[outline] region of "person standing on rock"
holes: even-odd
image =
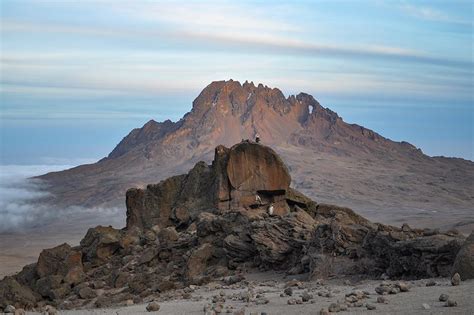
[[[273,217],[274,209],[273,203],[271,203],[268,208],[268,213],[271,217],[272,215]]]

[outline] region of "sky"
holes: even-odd
[[[335,111],[348,122],[360,124],[396,141],[408,141],[430,155],[443,155],[474,160],[473,59],[473,6],[471,1],[384,1],[380,0],[336,1],[95,1],[1,0],[0,5],[0,165],[75,165],[96,160],[107,155],[132,128],[140,127],[148,120],[177,120],[191,109],[193,99],[213,80],[247,80],[279,88],[287,95],[303,92],[312,94],[322,105]]]

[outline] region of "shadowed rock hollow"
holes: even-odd
[[[4,278],[0,283],[0,309],[9,304],[30,309],[49,303],[65,309],[83,307],[103,307],[118,304],[129,299],[136,301],[149,300],[156,294],[175,289],[182,289],[190,284],[202,284],[216,279],[231,283],[244,279],[242,271],[249,267],[265,270],[281,270],[291,274],[307,274],[308,278],[322,278],[330,276],[353,275],[368,277],[418,278],[448,275],[465,238],[455,232],[441,233],[434,230],[411,229],[407,224],[400,228],[371,222],[346,208],[316,203],[290,187],[291,179],[288,170],[278,155],[271,148],[252,142],[244,141],[230,148],[218,146],[211,166],[199,161],[187,174],[172,177],[142,189],[130,188],[126,194],[127,214],[127,226],[122,230],[100,226],[90,229],[77,248],[64,244],[42,252],[37,263],[27,266],[17,275]],[[468,265],[462,260],[463,269]]]

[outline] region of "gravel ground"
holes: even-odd
[[[410,291],[387,295],[388,304],[376,303],[379,296],[374,289],[383,281],[367,280],[351,283],[344,279],[330,280],[322,283],[315,281],[307,282],[301,281],[299,287],[293,287],[293,295],[281,297],[286,285],[291,278],[285,278],[280,273],[252,273],[247,276],[248,284],[235,285],[230,287],[223,287],[216,283],[212,283],[198,288],[191,294],[191,299],[183,299],[174,297],[172,292],[169,296],[162,296],[156,299],[161,306],[157,314],[205,314],[204,309],[206,305],[211,305],[213,296],[225,295],[225,302],[223,302],[223,314],[227,313],[231,314],[236,311],[244,309],[246,314],[259,314],[263,312],[267,314],[319,314],[320,308],[328,308],[330,304],[338,301],[344,301],[346,294],[357,290],[367,291],[370,295],[363,300],[363,307],[351,307],[346,311],[342,311],[337,314],[470,314],[474,314],[474,280],[464,281],[458,286],[452,286],[449,279],[445,278],[428,279],[406,282],[410,287]],[[60,314],[76,315],[89,314],[145,314],[147,303],[120,307],[104,309],[90,309],[61,311]],[[258,305],[255,301],[245,302],[233,297],[248,293],[248,288],[252,288],[253,292],[261,295],[268,300],[268,304]],[[289,305],[288,300],[292,298],[301,299],[300,296],[306,290],[314,297],[304,304]],[[457,307],[446,307],[444,302],[439,302],[439,296],[444,293],[457,302]],[[332,292],[332,297],[318,296],[318,292]],[[374,305],[377,309],[369,311],[365,305],[368,303]],[[435,280],[436,286],[425,286],[431,280]],[[422,304],[427,304],[430,309],[424,309]],[[387,281],[392,284],[396,281]],[[26,314],[39,314],[30,312]]]

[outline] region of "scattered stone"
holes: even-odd
[[[380,295],[386,295],[390,293],[391,291],[391,287],[383,285],[381,285],[375,288],[375,292]]]
[[[426,285],[428,287],[435,286],[437,285],[436,281],[432,280],[431,280],[427,282]]]
[[[310,294],[306,291],[305,290],[301,296],[303,302],[307,302],[313,298],[313,295]]]
[[[297,302],[298,300],[294,298],[290,298],[292,299],[288,299],[287,304],[290,305],[294,305],[298,304]]]
[[[160,306],[157,302],[153,301],[154,302],[150,302],[147,306],[146,309],[148,312],[155,312],[159,311],[160,307]]]
[[[242,281],[246,279],[245,278],[242,274],[237,274],[239,275],[234,275],[225,277],[223,278],[223,282],[227,285],[231,285]]]
[[[26,315],[26,313],[24,309],[20,308],[19,308],[15,310],[14,315]]]
[[[425,310],[429,310],[430,308],[430,307],[427,303],[423,303],[422,306],[423,309]]]
[[[134,305],[134,301],[131,299],[129,299],[125,301],[125,305],[128,306]]]
[[[445,306],[448,307],[455,307],[457,306],[457,302],[453,300],[449,299],[448,299]]]
[[[377,303],[386,304],[388,304],[388,300],[387,298],[383,296],[379,296],[378,298],[377,296]]]
[[[319,315],[330,315],[329,310],[326,308],[322,308],[319,313]]]
[[[319,315],[330,315],[329,310],[326,308],[322,308],[319,313]]]
[[[367,303],[366,306],[367,309],[370,310],[375,310],[376,308],[376,306],[372,304]]]
[[[459,285],[461,281],[461,277],[460,277],[459,273],[455,273],[451,279],[451,283],[453,286],[457,286]]]
[[[284,294],[286,294],[288,296],[292,296],[293,292],[292,288],[290,287],[288,287],[284,289]]]
[[[43,315],[57,315],[58,313],[55,307],[54,307],[50,305],[46,305],[43,310]]]
[[[409,291],[409,287],[407,283],[403,282],[398,282],[396,285],[402,293],[403,292],[407,292]]]
[[[340,310],[340,305],[336,303],[331,303],[328,308],[329,312],[333,313],[334,312],[339,312]]]
[[[267,298],[260,298],[258,299],[254,302],[258,305],[268,304],[269,303],[269,299]]]
[[[389,294],[396,294],[400,293],[400,289],[397,287],[392,287],[389,292]]]
[[[302,285],[301,281],[299,281],[295,279],[288,281],[285,285],[286,289],[288,287],[301,287]]]
[[[449,297],[449,295],[445,294],[441,294],[439,297],[439,301],[444,302],[448,301]]]
[[[12,305],[7,305],[4,310],[4,313],[14,313],[15,311],[15,307]]]

